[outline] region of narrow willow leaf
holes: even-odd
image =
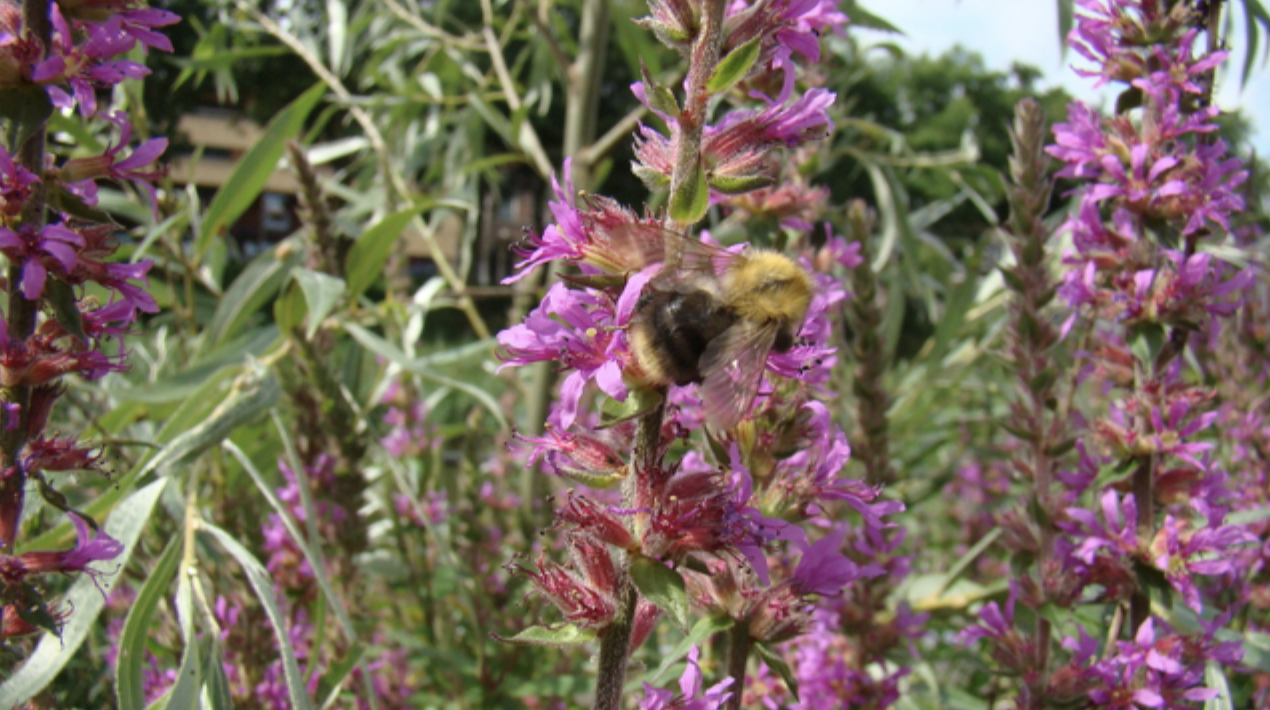
[[[166,592],[177,569],[182,549],[179,538],[173,538],[139,591],[126,619],[119,641],[116,674],[116,695],[120,708],[138,708],[144,706],[143,673],[145,665],[146,642],[153,615]]]
[[[426,367],[424,359],[412,359],[394,345],[366,329],[351,323],[344,323],[343,326],[350,335],[373,353],[381,356],[406,370],[438,384],[454,388],[471,396],[486,408],[502,428],[509,428],[501,408],[491,394],[471,384],[441,375]]]
[[[322,674],[316,695],[321,704],[323,710],[330,707],[338,700],[340,691],[353,669],[357,667],[366,652],[366,647],[359,643],[354,643],[351,649],[345,652],[345,657]]]
[[[265,251],[253,259],[223,295],[207,328],[202,350],[206,352],[224,344],[236,335],[259,310],[273,302],[282,286],[286,283],[292,269],[300,263],[302,256],[298,248],[281,257],[278,249]]]
[[[162,707],[166,710],[198,710],[200,690],[203,683],[203,665],[200,652],[201,641],[196,638],[189,638],[186,642],[175,682],[166,696],[166,700]]]
[[[289,637],[286,622],[274,593],[274,582],[263,565],[229,533],[205,520],[200,526],[201,531],[209,533],[242,567],[273,628],[281,653],[285,678],[291,705],[296,710],[314,710],[307,693]]]
[[[318,83],[302,94],[272,119],[259,139],[237,164],[223,186],[218,190],[203,217],[200,238],[196,246],[196,255],[201,257],[209,247],[212,239],[241,216],[262,192],[268,179],[272,175],[283,155],[286,142],[298,136],[309,114],[316,106],[326,90],[325,83]]]
[[[42,636],[27,661],[0,685],[0,708],[21,707],[49,684],[76,652],[96,623],[97,617],[105,605],[105,596],[90,576],[81,573],[60,603],[72,611],[64,626],[60,637],[47,633]],[[123,545],[124,550],[113,562],[125,567],[143,529],[149,528],[151,515],[159,496],[168,481],[161,479],[134,493],[113,512],[102,527],[105,532]]]
[[[170,443],[146,464],[141,473],[156,471],[160,472],[196,458],[208,449],[221,443],[238,427],[255,419],[275,404],[280,396],[281,388],[276,378],[268,374],[253,373],[238,377],[234,386],[215,409],[196,425],[174,437]]]
[[[1204,710],[1234,710],[1235,706],[1232,697],[1230,686],[1226,673],[1221,664],[1211,660],[1205,664],[1204,685],[1208,688],[1218,690],[1218,695],[1205,702]]]
[[[219,642],[213,642],[208,653],[205,655],[202,673],[204,680],[203,703],[206,710],[232,710],[233,706],[232,695],[228,679],[223,666],[224,655]]]
[[[388,215],[364,231],[349,250],[345,271],[348,280],[347,288],[350,301],[355,302],[382,272],[395,242],[400,236],[407,225],[415,216],[427,209],[426,204],[401,210]]]
[[[308,310],[303,291],[297,283],[292,283],[285,287],[282,293],[275,301],[273,310],[275,322],[283,333],[290,333],[295,329],[299,328]]]
[[[302,289],[308,309],[308,326],[306,330],[306,339],[312,339],[322,321],[330,312],[346,289],[345,280],[305,268],[297,267],[293,272],[293,276]]]
[[[323,560],[309,544],[308,539],[300,530],[290,512],[247,455],[231,441],[224,441],[224,447],[244,469],[279,517],[293,542],[300,550],[311,569],[327,601],[332,607],[346,634],[352,637],[356,635],[356,631],[346,611],[341,605],[340,599],[335,593]],[[306,510],[306,514],[314,513]]]
[[[774,179],[771,175],[759,174],[732,176],[713,175],[709,177],[708,182],[709,186],[720,193],[731,195],[739,195],[770,186],[774,183]]]

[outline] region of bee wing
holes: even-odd
[[[712,340],[702,355],[699,364],[703,379],[701,390],[706,418],[711,427],[718,430],[731,429],[739,423],[748,411],[757,393],[766,364],[767,357],[777,336],[778,328],[776,324],[758,325],[748,322],[741,322],[727,329],[724,333]]]
[[[608,246],[617,255],[619,261],[635,271],[653,263],[665,261],[666,249],[667,240],[672,237],[680,239],[684,238],[671,230],[659,225],[643,222],[617,224],[610,232]]]

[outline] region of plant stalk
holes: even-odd
[[[724,710],[740,710],[743,697],[743,691],[745,684],[749,656],[754,644],[754,640],[750,633],[748,624],[744,622],[734,624],[729,634],[728,657],[728,676],[734,680],[731,686],[732,693],[724,706]]]

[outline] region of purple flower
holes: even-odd
[[[614,304],[600,296],[568,288],[562,283],[555,283],[547,293],[541,305],[527,316],[524,322],[501,332],[498,336],[499,343],[508,354],[502,367],[542,361],[556,361],[573,370],[562,383],[561,402],[563,406],[560,425],[567,430],[575,420],[585,384],[592,380],[608,395],[619,401],[626,401],[627,390],[622,378],[623,363],[629,360],[624,334],[620,329],[629,319],[630,313],[614,311]]]
[[[23,226],[18,233],[0,226],[0,251],[9,259],[10,263],[21,266],[23,296],[29,300],[39,299],[43,294],[49,267],[53,267],[59,275],[69,275],[78,263],[78,250],[86,244],[81,235],[60,224],[48,224],[37,232],[29,226]]]
[[[1093,512],[1082,508],[1068,508],[1065,512],[1070,521],[1058,522],[1060,528],[1080,543],[1072,555],[1087,565],[1093,564],[1094,558],[1099,550],[1107,550],[1114,556],[1132,557],[1137,554],[1140,544],[1136,531],[1137,507],[1132,494],[1126,495],[1122,503],[1115,489],[1107,489],[1101,496],[1103,522],[1101,524]]]
[[[827,535],[804,549],[800,561],[790,582],[796,592],[803,595],[812,594],[823,596],[834,596],[840,594],[845,586],[862,576],[860,568],[839,552],[846,533],[840,526]]]
[[[77,534],[77,544],[73,549],[62,551],[40,551],[24,553],[16,558],[0,558],[0,576],[12,580],[19,580],[26,575],[56,572],[64,573],[85,572],[97,583],[100,576],[111,573],[88,567],[93,562],[113,560],[123,552],[124,546],[105,533],[91,526],[89,522],[78,514],[69,514]],[[9,564],[4,564],[6,559],[10,560]]]
[[[694,644],[689,650],[686,667],[680,679],[680,693],[676,695],[673,691],[656,688],[646,683],[644,685],[644,697],[639,704],[640,710],[718,710],[733,694],[726,690],[735,680],[729,677],[702,692],[703,682],[703,675],[698,664],[699,648]]]
[[[518,272],[502,281],[507,285],[525,277],[538,265],[559,260],[574,262],[588,275],[602,273],[623,276],[637,272],[663,260],[665,231],[662,221],[653,217],[638,218],[635,213],[607,197],[592,195],[577,198],[584,203],[581,207],[575,206],[571,170],[571,158],[565,161],[565,188],[561,187],[553,174],[552,183],[556,199],[548,203],[556,221],[540,235],[527,230],[522,244],[516,250],[523,259],[515,266]]]
[[[70,159],[61,169],[61,177],[67,187],[83,197],[88,204],[96,205],[96,185],[93,181],[98,178],[109,178],[117,181],[132,180],[149,198],[153,216],[157,219],[157,200],[153,181],[166,174],[165,169],[152,167],[168,146],[167,138],[153,138],[136,147],[128,157],[120,159],[119,155],[123,148],[129,145],[132,131],[131,123],[126,113],[119,111],[105,117],[117,126],[120,133],[116,143],[100,156]]]
[[[1102,172],[1101,165],[1102,159],[1109,151],[1106,134],[1102,131],[1102,118],[1096,110],[1083,102],[1076,101],[1068,104],[1068,123],[1056,122],[1053,127],[1056,145],[1046,147],[1046,152],[1066,164],[1056,175],[1078,179],[1090,179],[1098,177]]]
[[[1242,527],[1220,524],[1226,511],[1214,507],[1202,499],[1193,500],[1191,505],[1208,519],[1208,525],[1189,531],[1172,515],[1166,516],[1165,522],[1152,547],[1154,565],[1164,572],[1170,583],[1182,596],[1188,606],[1198,613],[1203,608],[1193,575],[1221,575],[1235,572],[1237,556],[1241,548],[1257,543],[1257,538]]]
[[[1152,51],[1154,59],[1150,73],[1145,77],[1134,80],[1132,84],[1149,92],[1155,87],[1169,86],[1193,94],[1201,94],[1206,90],[1194,80],[1202,79],[1227,59],[1228,51],[1217,51],[1198,60],[1192,59],[1193,46],[1200,29],[1191,29],[1185,33],[1174,47],[1155,46]]]

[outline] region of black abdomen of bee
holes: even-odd
[[[701,290],[683,291],[652,291],[644,296],[637,307],[639,316],[654,335],[650,340],[655,346],[660,368],[667,377],[677,385],[702,382],[699,364],[700,358],[710,343],[737,321],[732,309],[724,308],[712,294]]]

